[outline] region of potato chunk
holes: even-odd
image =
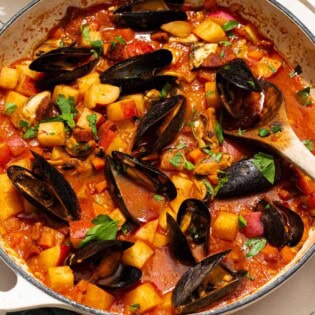
[[[62,122],[47,122],[39,124],[39,125],[37,138],[39,143],[42,145],[46,146],[51,147],[59,145],[64,145],[66,139],[64,123]]]
[[[15,69],[7,67],[2,67],[0,70],[0,86],[1,88],[10,89],[14,89],[17,85],[19,76],[19,72]]]
[[[110,104],[116,101],[118,98],[120,94],[120,89],[119,87],[107,84],[92,84],[94,85],[90,86],[84,94],[84,99],[85,105],[89,108],[94,108],[97,106],[101,106]]]
[[[207,18],[200,24],[193,29],[193,33],[205,41],[208,42],[216,43],[225,39],[226,35],[221,26],[209,18]]]
[[[238,215],[224,211],[219,211],[218,217],[216,219],[213,226],[213,230],[216,235],[221,239],[229,241],[233,241],[236,237],[236,235],[238,231]]]
[[[57,267],[50,267],[48,270],[47,279],[51,288],[57,291],[63,290],[66,288],[72,287],[74,284],[74,276],[72,271],[70,267],[68,266],[61,266]]]

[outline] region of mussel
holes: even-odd
[[[225,112],[223,122],[223,126],[225,130],[245,129],[249,129],[266,122],[273,115],[278,111],[283,101],[283,96],[280,90],[272,83],[262,80],[257,80],[250,69],[242,59],[235,59],[221,66],[217,69],[216,80],[217,88],[219,96],[224,106]]]
[[[269,182],[255,164],[255,157],[251,158],[243,159],[235,163],[231,166],[225,170],[225,174],[221,175],[226,177],[226,180],[224,184],[218,191],[216,195],[217,198],[222,199],[230,198],[247,195],[247,194],[258,193],[268,189],[272,187],[278,183],[280,179],[281,175],[281,169],[280,165],[277,160],[274,159],[275,174],[273,183]],[[273,156],[267,155],[271,157]]]
[[[167,219],[169,238],[169,244],[172,255],[183,264],[188,265],[194,265],[196,262],[190,248],[189,243],[195,244],[194,246],[203,244],[205,255],[207,255],[209,250],[209,235],[211,219],[210,213],[208,208],[203,201],[191,198],[183,201],[179,209],[176,222],[168,213],[167,215]]]
[[[139,30],[146,31],[158,29],[161,25],[172,21],[187,20],[187,16],[185,12],[178,10],[170,10],[164,5],[159,6],[150,10],[146,8],[149,1],[135,0],[137,1],[131,1],[119,7],[114,11],[113,15],[113,19],[116,25],[123,27],[129,27],[135,30]],[[183,1],[168,1],[172,4],[179,4]]]
[[[153,103],[147,113],[143,117],[137,129],[132,151],[141,156],[145,156],[153,152],[158,152],[162,149],[174,139],[177,133],[181,128],[185,112],[186,105],[186,101],[185,97],[181,95],[177,95],[169,98],[162,99]]]
[[[292,247],[297,245],[301,239],[303,234],[304,228],[304,224],[300,216],[296,213],[278,202],[268,203],[263,199],[258,205],[256,210],[262,212],[262,221],[264,228],[264,235],[270,244],[276,247],[280,248],[284,246]]]
[[[92,241],[83,247],[78,249],[69,257],[68,262],[74,271],[76,281],[79,281],[84,278],[98,285],[110,290],[116,290],[125,289],[136,283],[141,278],[142,274],[141,270],[135,267],[123,264],[121,261],[121,256],[123,251],[133,246],[132,242],[116,240],[109,241]],[[80,271],[82,266],[84,266],[85,273],[83,275]]]
[[[129,210],[124,199],[124,194],[121,188],[119,178],[121,176],[126,176],[128,177],[142,186],[147,190],[156,194],[160,194],[170,200],[176,198],[177,192],[175,186],[167,176],[159,170],[148,164],[146,164],[135,158],[125,153],[115,151],[112,153],[113,159],[109,156],[106,157],[105,175],[108,183],[108,190],[112,198],[128,220],[139,226],[140,221],[138,217],[137,219]]]
[[[32,172],[22,167],[15,165],[8,167],[7,172],[8,176],[18,191],[32,204],[55,218],[68,222],[74,220],[79,220],[81,211],[77,196],[69,183],[62,174],[57,171],[56,168],[49,164],[43,157],[33,151],[32,153],[35,159]]]
[[[69,83],[89,73],[94,67],[98,61],[98,58],[92,50],[88,48],[65,47],[50,51],[40,56],[32,62],[29,66],[31,70],[45,73],[45,77],[40,80],[39,84],[46,87],[53,86],[60,83]]]
[[[117,63],[105,71],[99,76],[102,83],[112,84],[121,88],[121,94],[127,94],[141,92],[155,88],[161,90],[166,83],[174,84],[177,78],[177,77],[169,75],[157,75],[156,73],[163,68],[170,64],[173,58],[172,53],[166,49],[161,49],[144,54],[126,59],[124,61]]]
[[[176,285],[172,295],[172,304],[175,308],[176,313],[183,314],[194,313],[208,306],[219,299],[232,293],[240,282],[247,272],[243,271],[233,272],[220,262],[231,250],[229,250],[209,256],[197,264],[186,271]]]

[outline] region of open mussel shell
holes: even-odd
[[[124,27],[129,27],[135,30],[147,31],[154,30],[158,29],[161,25],[169,22],[181,20],[183,21],[187,20],[187,16],[185,12],[177,10],[170,10],[164,9],[151,11],[144,9],[143,11],[141,8],[141,3],[147,1],[131,1],[119,7],[113,14],[113,18],[114,22],[117,26]],[[170,1],[174,4],[178,4],[177,1]],[[134,6],[137,5],[137,8]]]
[[[117,63],[105,71],[99,76],[102,83],[112,84],[121,88],[121,93],[124,94],[136,93],[155,88],[161,90],[166,83],[175,83],[177,77],[169,75],[156,75],[157,72],[171,63],[173,57],[171,52],[166,49],[160,49],[155,51],[125,59],[124,61]]]
[[[280,248],[284,246],[294,247],[299,243],[303,235],[304,229],[304,224],[300,216],[296,213],[278,202],[276,202],[269,204],[263,200],[257,205],[257,210],[262,212],[262,221],[264,228],[264,235],[270,244],[276,247]]]
[[[210,213],[208,208],[203,201],[196,199],[190,199],[184,200],[179,209],[177,216],[177,221],[178,225],[182,227],[185,231],[185,235],[191,239],[193,243],[198,244],[205,244],[205,249],[206,255],[208,254],[209,244],[209,235],[211,218]]]
[[[169,98],[162,99],[153,103],[147,113],[143,117],[137,129],[132,151],[137,153],[140,156],[145,156],[151,153],[160,151],[175,138],[182,125],[185,113],[186,105],[186,101],[185,97],[181,95],[177,95]]]
[[[81,212],[80,205],[77,197],[75,192],[70,184],[60,172],[52,165],[48,162],[40,155],[33,151],[31,152],[35,159],[33,165],[34,172],[38,172],[47,181],[51,184],[57,195],[65,206],[70,215],[73,220],[80,220]]]
[[[222,199],[232,198],[252,194],[259,193],[271,188],[279,182],[281,175],[281,168],[277,160],[274,160],[275,166],[275,178],[273,183],[270,183],[257,168],[254,163],[254,158],[250,158],[248,159],[244,159],[237,162],[225,170],[225,176],[227,177],[227,181],[225,183],[218,191],[216,195],[217,198]]]
[[[176,313],[183,314],[194,313],[210,305],[219,299],[232,293],[246,273],[245,271],[234,272],[230,270],[222,264],[220,264],[221,260],[231,251],[229,250],[209,256],[200,262],[186,271],[176,285],[172,295],[172,305],[175,307]]]
[[[152,192],[159,195],[163,195],[166,199],[171,200],[175,199],[177,195],[177,191],[175,186],[168,176],[148,163],[145,164],[134,157],[122,152],[117,151],[113,151],[112,154],[113,159],[120,170],[122,174],[125,174],[136,182],[142,185],[143,187]]]
[[[29,67],[31,70],[45,73],[45,77],[39,82],[40,85],[47,86],[52,86],[61,83],[71,82],[89,73],[94,67],[98,61],[98,57],[95,57],[90,48],[84,48],[66,47],[53,50],[40,56],[31,63]]]

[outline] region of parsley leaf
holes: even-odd
[[[222,29],[226,32],[233,30],[233,29],[239,25],[239,22],[235,20],[231,20],[227,22],[222,25]]]
[[[219,143],[222,144],[224,140],[223,131],[221,126],[217,121],[215,124],[215,130]]]
[[[74,97],[65,98],[67,97],[63,96],[65,95],[59,94],[56,100],[56,104],[57,104],[62,114],[77,114],[77,111],[75,107],[75,102]]]
[[[129,308],[131,312],[136,313],[137,313],[137,312],[140,308],[140,304],[131,304]]]
[[[295,70],[292,70],[289,74],[290,78],[294,78],[293,77],[302,73],[302,69],[300,65],[298,65],[293,69]]]
[[[269,130],[265,128],[261,128],[259,129],[258,130],[258,135],[261,137],[265,137],[270,135],[270,130]]]
[[[308,140],[304,140],[303,143],[306,148],[310,151],[313,151],[313,141],[310,139],[306,139]]]
[[[102,241],[109,240],[115,240],[117,235],[118,227],[118,222],[114,220],[112,220],[109,216],[105,215],[99,215],[94,220],[93,218],[92,223],[96,225],[94,226],[88,230],[85,237],[79,244],[80,248],[84,246],[89,242],[91,241],[102,240]]]
[[[4,113],[10,116],[16,111],[18,107],[17,106],[15,103],[5,103],[5,111]]]
[[[213,90],[211,90],[206,93],[206,97],[209,97],[215,93],[215,91]]]
[[[254,257],[255,256],[266,246],[267,242],[268,241],[264,238],[255,238],[253,239],[248,239],[245,244],[245,247],[248,251],[245,256],[248,258]]]
[[[176,147],[176,149],[180,150],[186,148],[186,144],[182,142],[179,142]]]
[[[123,45],[126,45],[126,42],[122,36],[117,36],[113,38],[118,42]]]
[[[87,115],[87,117],[86,118],[89,123],[89,125],[91,128],[93,135],[97,136],[97,131],[96,124],[97,118],[96,114],[90,114],[92,115]]]
[[[223,174],[225,175],[219,178],[219,182],[217,186],[214,189],[214,197],[218,192],[228,181],[228,176],[227,178],[226,174]]]
[[[230,41],[220,41],[218,44],[222,46],[231,46],[232,45]]]
[[[273,156],[260,152],[254,155],[254,157],[253,162],[256,167],[267,180],[272,184],[274,183],[275,177],[275,165],[274,161]]]
[[[29,127],[29,123],[28,122],[24,120],[20,120],[19,123],[19,127],[22,128],[28,128]]]
[[[267,64],[267,67],[272,71],[270,72],[276,73],[277,71],[277,69],[272,66],[273,65]]]
[[[224,58],[225,54],[224,51],[221,51],[219,55],[219,56],[221,59]]]
[[[255,89],[256,87],[256,85],[254,81],[250,80],[247,81],[247,82],[252,89]]]
[[[211,195],[209,196],[213,196],[214,194],[214,189],[212,185],[207,179],[203,179],[202,181],[204,184],[208,193]]]
[[[271,131],[274,133],[281,132],[283,129],[281,125],[282,124],[275,124],[271,126]]]
[[[171,90],[172,86],[168,81],[163,87],[160,93],[160,98],[165,98],[169,92]]]
[[[252,281],[254,281],[255,280],[248,271],[245,276],[247,278]]]
[[[160,202],[164,201],[165,198],[163,196],[155,194],[153,197],[156,201]]]
[[[310,97],[310,87],[307,87],[301,90],[296,93],[296,96],[299,102],[302,106],[307,106],[312,104],[312,101]]]
[[[170,164],[176,167],[179,167],[184,161],[184,157],[181,152],[177,152],[174,156],[172,156],[170,160],[169,159]]]
[[[83,37],[86,41],[90,42],[89,26],[88,25],[84,25],[83,28],[81,25],[81,32]]]
[[[123,224],[121,228],[122,233],[125,235],[129,233],[132,229],[132,224],[129,222],[127,222]]]
[[[195,165],[194,164],[190,162],[185,159],[184,166],[185,169],[189,171],[193,170],[195,169]]]
[[[39,125],[37,123],[37,125],[26,130],[26,131],[23,136],[23,139],[28,139],[36,137],[37,135]]]
[[[246,130],[242,130],[240,127],[238,130],[238,135],[241,136],[246,132]]]
[[[245,227],[247,226],[247,222],[245,218],[241,215],[239,215],[238,218],[238,226],[240,229]]]

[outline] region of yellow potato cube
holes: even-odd
[[[101,118],[102,120],[102,115],[98,113],[87,108],[84,108],[76,124],[77,127],[84,129],[91,129],[90,124],[87,118],[87,116],[94,115],[95,113],[96,117],[96,126],[100,120]]]
[[[0,86],[1,88],[10,89],[14,89],[17,85],[19,76],[19,72],[15,69],[7,67],[2,67],[0,70]]]
[[[116,136],[107,148],[106,150],[106,154],[109,155],[110,155],[112,151],[119,151],[124,152],[128,149],[128,145],[120,136]]]
[[[157,232],[155,235],[154,242],[154,246],[157,247],[163,247],[167,245],[168,245],[169,241],[169,240],[168,236]]]
[[[126,96],[125,96],[121,98],[122,100],[127,99],[131,99],[135,101],[138,112],[141,117],[144,113],[144,95],[140,93],[137,94],[133,94]]]
[[[138,116],[138,112],[136,104],[134,100],[132,99],[125,99],[117,102],[112,103],[107,106],[107,116],[109,120],[115,121],[119,121],[127,119]]]
[[[60,145],[64,145],[66,140],[65,130],[64,123],[62,122],[46,122],[44,123],[40,123],[38,129],[37,139],[40,144],[46,146],[51,147]]]
[[[172,209],[168,207],[160,214],[158,221],[159,225],[163,230],[167,230],[167,223],[166,216],[167,212],[169,214],[176,220],[176,215]]]
[[[35,71],[31,70],[29,67],[32,61],[30,60],[22,60],[20,63],[16,64],[15,68],[17,69],[20,75],[26,75],[32,78],[33,79],[37,80],[38,79],[42,76],[42,73]]]
[[[224,211],[219,211],[218,215],[213,225],[213,231],[217,236],[218,237],[223,240],[231,241],[235,239],[238,231],[238,215],[233,213],[231,213]]]
[[[63,249],[60,245],[56,245],[41,252],[38,257],[38,262],[45,271],[49,270],[49,268],[54,267],[56,267],[61,264],[62,260],[66,258],[64,254]]]
[[[11,217],[20,213],[24,210],[20,196],[16,189],[14,187],[7,175],[8,174],[1,174],[0,177],[0,201],[1,207],[0,216],[0,220],[5,220]]]
[[[181,38],[185,38],[189,36],[191,33],[191,23],[190,23],[186,21],[173,21],[162,25],[161,28],[163,30],[173,35]]]
[[[150,257],[154,254],[154,252],[149,245],[142,241],[136,241],[132,247],[123,252],[122,260],[125,264],[133,266],[141,269],[145,264]]]
[[[117,208],[116,209],[112,211],[109,215],[112,219],[117,221],[118,222],[118,226],[121,227],[126,221],[126,219],[122,212]]]
[[[14,160],[15,161],[9,163],[10,166],[13,165],[21,166],[22,167],[30,170],[31,168],[31,160],[28,158],[22,158],[24,159],[20,159]]]
[[[220,107],[221,105],[221,103],[219,95],[216,88],[216,82],[206,82],[205,86],[205,90],[206,102],[208,107],[212,107],[216,109]]]
[[[20,121],[23,120],[24,117],[22,111],[24,105],[27,101],[29,99],[25,96],[19,93],[14,91],[9,91],[5,98],[5,104],[12,104],[16,105],[16,108],[11,115],[11,121],[14,125],[15,127],[19,127]]]
[[[77,80],[79,92],[80,94],[84,94],[91,85],[96,84],[100,84],[99,74],[95,72],[90,74],[89,74],[78,79]]]
[[[126,306],[126,310],[130,311],[129,312],[129,313],[133,313],[133,308],[137,307],[136,311],[141,314],[154,307],[162,303],[162,299],[157,291],[153,285],[149,283],[144,283],[126,294],[124,301]]]
[[[158,220],[154,220],[147,223],[141,227],[140,228],[136,233],[135,236],[137,239],[146,241],[151,244],[153,244],[157,227],[158,225]]]
[[[74,99],[75,104],[77,104],[79,94],[79,90],[67,85],[56,85],[53,91],[52,100],[54,103],[58,99],[59,95],[63,95],[64,97],[68,99],[71,97]]]
[[[57,267],[50,267],[48,270],[47,279],[51,288],[58,291],[63,290],[63,289],[73,287],[74,283],[74,276],[72,271],[70,267],[68,266],[61,266]]]
[[[225,39],[226,35],[221,26],[209,18],[207,18],[200,24],[193,29],[193,33],[205,41],[208,42],[216,43]]]
[[[89,283],[87,287],[87,291],[82,300],[82,303],[88,306],[104,310],[108,310],[114,301],[115,297],[108,293],[104,290],[93,284]]]
[[[92,84],[94,85],[90,86],[84,94],[84,99],[85,105],[89,108],[94,108],[97,106],[101,106],[110,104],[116,101],[118,98],[120,94],[120,89],[119,87],[107,84]]]
[[[177,195],[177,196],[174,200],[170,201],[169,206],[170,204],[171,209],[173,210],[176,215],[179,209],[179,208],[184,200],[188,198],[188,194],[187,196],[188,191],[184,191],[180,189],[179,188]]]

